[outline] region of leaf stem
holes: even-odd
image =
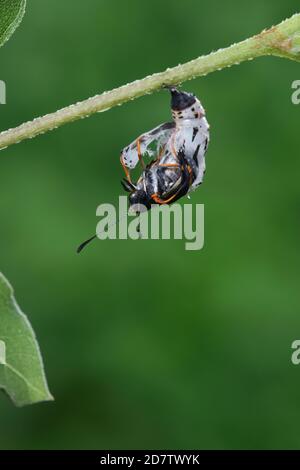
[[[281,23],[250,38],[226,48],[219,50],[177,66],[136,81],[69,106],[22,124],[19,126],[0,133],[0,150],[14,144],[54,129],[68,123],[91,115],[98,112],[103,112],[115,106],[160,89],[163,85],[178,84],[183,82],[249,60],[262,56],[270,55],[282,57],[293,60],[300,61],[300,14],[296,14]]]

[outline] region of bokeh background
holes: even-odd
[[[94,212],[101,202],[116,203],[121,192],[120,180],[123,174],[119,164],[119,150],[139,134],[170,118],[168,93],[161,91],[0,152],[1,270],[14,286],[18,302],[29,316],[41,345],[50,388],[57,401],[17,410],[4,395],[0,397],[0,449],[130,449],[135,448],[260,449],[299,448],[300,392],[300,368],[291,363],[291,342],[300,337],[299,248],[300,210],[299,107],[291,104],[291,83],[300,77],[300,64],[277,58],[262,58],[186,83],[183,88],[197,94],[205,105],[211,128],[205,183],[192,197],[192,203],[205,203],[205,248],[200,252],[186,252],[182,241],[99,241],[77,257],[74,248],[94,231],[97,220]],[[241,40],[295,13],[299,2],[253,0],[249,3],[234,1],[121,0],[49,1],[29,0],[25,19],[13,38],[1,50],[1,79],[7,82],[7,105],[0,108],[2,130],[42,114]]]

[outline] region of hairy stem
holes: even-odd
[[[52,113],[22,124],[17,127],[0,133],[0,150],[26,139],[31,138],[73,121],[90,116],[95,113],[105,111],[115,106],[159,89],[164,85],[179,84],[186,81],[257,57],[269,55],[277,56],[300,61],[300,14],[296,14],[278,25],[264,31],[257,35],[226,48],[198,58],[160,73],[156,73],[143,79],[136,81],[69,106]]]

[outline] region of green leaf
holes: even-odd
[[[0,386],[11,398],[17,406],[21,406],[49,400],[53,399],[48,389],[38,344],[31,326],[26,317],[21,311],[14,298],[12,288],[4,276],[0,272]],[[0,47],[8,40],[20,23],[25,13],[26,0],[0,0]]]
[[[0,47],[7,41],[14,32],[21,22],[25,12],[26,0],[0,0]]]
[[[48,388],[44,372],[42,360],[36,338],[31,326],[25,315],[23,314],[15,300],[12,287],[0,272],[0,388],[3,388],[17,406],[21,406],[39,402],[53,400]]]

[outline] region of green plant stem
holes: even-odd
[[[293,60],[300,61],[300,14],[295,14],[290,18],[275,26],[257,35],[229,47],[198,58],[160,73],[156,73],[143,79],[136,81],[69,106],[52,113],[22,124],[15,128],[0,133],[0,150],[12,145],[46,132],[78,119],[87,117],[95,113],[104,111],[159,89],[164,85],[179,84],[183,82],[236,64],[262,56],[270,55],[282,57]]]

